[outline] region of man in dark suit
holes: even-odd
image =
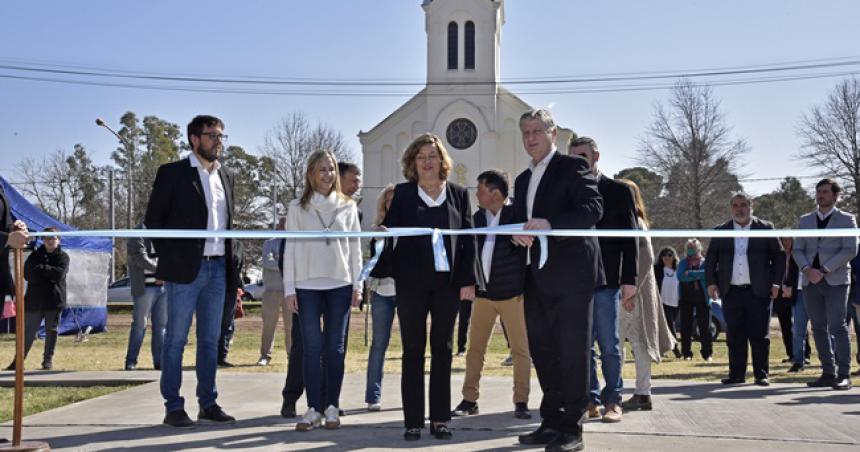
[[[619,329],[620,304],[624,301],[632,301],[636,291],[638,267],[638,243],[636,237],[612,238],[600,237],[599,241],[602,260],[606,275],[606,284],[595,289],[593,307],[592,342],[596,341],[600,350],[602,373],[606,385],[601,392],[597,374],[597,357],[592,344],[590,386],[590,402],[587,413],[589,418],[600,417],[599,406],[604,403],[605,411],[601,421],[609,423],[622,421],[621,394],[623,388],[622,371],[622,346]],[[632,191],[626,184],[605,176],[596,168],[600,155],[596,141],[589,137],[577,137],[570,140],[567,154],[581,156],[587,160],[598,182],[598,189],[603,200],[603,216],[596,229],[619,230],[637,230],[638,226]]]
[[[519,245],[529,247],[524,295],[524,306],[529,347],[543,393],[540,409],[542,423],[536,431],[519,437],[520,444],[546,444],[547,451],[578,450],[583,449],[581,420],[589,402],[589,371],[592,318],[592,299],[594,288],[606,283],[600,255],[597,237],[547,237],[547,250],[541,250],[539,243],[533,236],[516,236],[512,239]],[[526,230],[579,229],[593,229],[602,216],[603,206],[596,180],[587,161],[581,157],[561,155],[556,149],[557,128],[549,111],[539,109],[522,114],[519,124],[525,149],[531,158],[530,167],[518,176],[515,183],[514,211],[517,222],[525,222]],[[542,269],[539,265],[541,252],[548,254]]]
[[[182,377],[182,357],[192,319],[196,315],[197,333],[196,371],[198,380],[197,395],[200,409],[197,421],[222,423],[236,421],[216,404],[217,392],[215,385],[217,346],[220,333],[227,281],[235,278],[230,240],[214,238],[204,239],[162,239],[153,240],[159,256],[155,277],[165,282],[168,299],[168,317],[162,363],[161,389],[166,409],[165,424],[183,428],[194,424],[184,409],[184,400],[179,394]],[[217,162],[223,150],[223,122],[217,117],[202,115],[194,118],[187,127],[187,134],[193,152],[188,158],[161,166],[157,173],[145,218],[146,229],[196,229],[218,231],[232,228],[233,176]]]
[[[771,301],[778,296],[785,270],[785,255],[779,239],[775,237],[761,238],[740,237],[730,238],[712,238],[705,260],[706,276],[709,296],[713,299],[722,298],[727,327],[726,333],[729,359],[729,376],[721,381],[724,385],[744,383],[747,363],[747,343],[751,348],[755,385],[769,386],[769,329],[771,314]],[[773,229],[773,224],[752,216],[752,198],[744,192],[736,192],[731,198],[732,219],[716,228],[718,230],[733,230],[744,231]]]

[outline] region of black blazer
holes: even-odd
[[[9,262],[9,250],[6,246],[8,238],[8,233],[13,229],[13,222],[11,216],[11,207],[3,189],[2,184],[0,184],[0,300],[7,295],[14,296],[15,290],[14,283]]]
[[[554,229],[593,229],[603,215],[603,202],[597,187],[597,179],[593,174],[587,161],[580,156],[566,156],[557,152],[550,161],[537,188],[531,217],[547,219]],[[600,246],[596,237],[558,237],[548,236],[548,259],[543,269],[538,269],[540,245],[536,238],[531,248],[531,269],[538,284],[543,292],[551,296],[561,296],[571,291],[590,291],[606,283],[604,271],[600,255]],[[514,209],[516,222],[527,222],[527,193],[532,171],[528,168],[515,179]]]
[[[770,238],[749,238],[747,254],[752,288],[754,294],[758,297],[770,297],[772,285],[782,285],[785,268],[785,256],[781,243],[777,237]],[[721,296],[725,297],[728,292],[732,276],[734,259],[734,238],[713,238],[710,243],[705,260],[706,280],[708,285],[717,285]],[[775,229],[772,223],[752,217],[751,230]],[[733,219],[715,228],[719,230],[730,230],[734,228]]]
[[[48,253],[44,245],[42,245],[29,255],[25,262],[24,269],[24,278],[28,282],[25,296],[26,304],[26,311],[62,310],[66,305],[67,292],[66,285],[66,278],[69,267],[69,256],[60,246],[52,253]]]
[[[483,248],[486,241],[486,235],[475,235],[477,241],[475,264],[475,273],[478,296],[494,300],[507,300],[523,294],[525,275],[525,249],[514,244],[509,235],[497,235],[493,248],[492,266],[489,283],[486,283],[485,271],[481,257]],[[513,206],[503,206],[500,212],[499,225],[513,224],[515,219]],[[475,227],[479,228],[488,226],[485,209],[479,209],[473,217]]]
[[[415,270],[413,251],[411,244],[430,239],[425,237],[402,237],[398,239],[398,245],[393,248],[393,240],[386,238],[386,246],[372,274],[375,278],[394,277],[397,283],[419,281],[427,276]],[[457,288],[475,285],[474,267],[475,251],[475,242],[473,236],[451,236],[445,235],[444,242],[449,263],[452,284]],[[419,202],[417,182],[406,182],[398,184],[395,188],[391,205],[382,224],[388,228],[401,227],[416,227]],[[472,217],[469,196],[467,190],[460,186],[448,181],[446,185],[446,202],[450,229],[472,229]]]
[[[630,187],[619,181],[601,174],[598,178],[598,189],[603,199],[603,215],[600,221],[596,224],[597,229],[632,230],[638,229],[634,200]],[[636,237],[622,238],[600,238],[599,239],[602,260],[606,276],[606,286],[617,289],[621,284],[636,285],[638,269],[638,245]]]
[[[147,229],[207,229],[208,217],[208,208],[198,170],[187,159],[165,164],[159,167],[154,183],[144,221]],[[192,282],[199,272],[206,239],[152,239],[159,256],[158,266],[155,274],[156,278],[166,281],[186,284]],[[232,229],[233,207],[233,175],[222,165],[218,172],[225,191],[227,207],[227,229]],[[228,282],[236,277],[236,270],[232,260],[231,239],[225,241],[225,258]]]

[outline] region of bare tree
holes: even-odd
[[[278,187],[277,199],[284,205],[289,201],[299,196],[304,186],[304,177],[307,159],[315,150],[326,149],[332,151],[339,161],[352,161],[354,156],[348,147],[342,133],[323,123],[312,124],[302,112],[293,112],[275,125],[266,136],[262,150],[264,167],[268,167],[267,176],[270,184]]]
[[[687,79],[676,84],[671,97],[666,104],[656,103],[654,121],[648,128],[638,150],[638,161],[644,166],[662,176],[666,183],[666,190],[659,210],[667,213],[662,224],[657,220],[661,227],[683,227],[702,228],[711,227],[726,216],[728,191],[741,189],[737,176],[744,154],[749,150],[744,140],[731,138],[731,132],[720,109],[720,105],[708,87],[696,85]]]
[[[855,77],[839,81],[823,105],[813,107],[809,113],[803,116],[798,132],[803,141],[803,148],[797,155],[799,159],[807,161],[812,167],[821,169],[821,175],[836,177],[844,181],[849,192],[855,195],[860,185],[860,81]],[[855,212],[860,212],[860,197],[854,195],[855,205]]]

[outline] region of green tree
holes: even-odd
[[[663,190],[663,177],[660,175],[644,167],[634,167],[624,169],[615,174],[614,178],[619,179],[628,179],[635,183],[639,188],[646,206],[646,210],[650,213],[655,209],[659,198]]]
[[[794,177],[786,177],[781,183],[778,189],[754,199],[754,215],[763,219],[773,222],[775,227],[779,229],[788,229],[796,227],[800,216],[811,211],[815,208],[815,202],[813,198],[802,186],[800,180]]]

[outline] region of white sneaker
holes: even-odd
[[[368,403],[367,408],[368,411],[372,412],[376,412],[381,411],[381,404],[379,403]]]
[[[339,428],[340,424],[339,415],[339,409],[331,404],[324,412],[325,419],[325,423],[324,425],[326,429],[335,429]]]
[[[308,408],[307,412],[303,416],[301,420],[296,424],[296,431],[300,431],[304,432],[312,430],[321,426],[321,415],[316,411],[312,408]]]
[[[259,366],[267,366],[270,362],[270,358],[264,357],[260,357],[256,364]]]

